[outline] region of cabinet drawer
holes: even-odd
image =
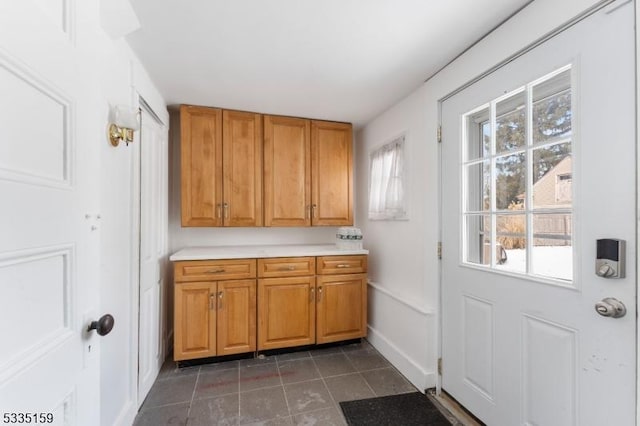
[[[258,259],[258,277],[281,277],[296,276],[315,275],[315,257],[292,257],[290,258],[270,258]]]
[[[362,273],[367,271],[367,255],[349,255],[347,256],[323,256],[317,258],[317,274],[321,275],[332,274]]]
[[[195,261],[180,261],[175,263],[175,282],[196,281],[215,281],[223,279],[243,279],[256,277],[256,259],[238,259],[236,260],[217,260]]]

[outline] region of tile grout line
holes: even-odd
[[[293,423],[291,410],[287,396],[286,390],[284,386],[284,384],[280,370],[280,363],[277,358],[277,355],[275,358],[276,367],[278,372],[278,376],[280,380],[281,385],[285,402],[291,423]]]
[[[340,413],[340,415],[342,415],[339,404],[335,399],[329,388],[327,384],[324,376],[320,371],[320,370],[317,365],[315,359],[312,357],[313,362],[316,368],[317,369],[321,379],[329,396],[333,402],[333,408],[337,409]],[[346,419],[345,422],[346,424]]]
[[[237,374],[238,390],[238,397],[237,422],[238,426],[241,422],[241,396],[240,385],[241,375],[240,371],[241,367],[240,362],[238,362],[237,370],[238,370]]]
[[[348,354],[345,351],[345,355],[348,361],[352,366],[359,376],[360,376],[374,396],[377,397],[378,395],[373,389],[366,379],[365,377],[352,361]],[[371,371],[369,370],[364,370],[367,371]],[[377,350],[376,353],[378,353]]]
[[[195,395],[200,377],[201,371],[201,367],[199,367],[195,382],[194,387],[192,394],[191,399],[189,402],[189,404],[187,412],[186,424],[187,426],[189,422],[189,418]]]

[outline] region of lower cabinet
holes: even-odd
[[[317,300],[316,307],[317,313],[316,336],[316,343],[321,344],[358,338],[366,336],[367,316],[367,283],[366,274],[349,274],[345,275],[330,275],[317,277]]]
[[[316,344],[328,343],[365,337],[367,330],[367,255],[298,257],[257,259],[194,261],[177,262],[175,266],[174,357],[176,361]]]
[[[187,282],[175,284],[174,341],[174,361],[241,353],[256,351],[256,279],[210,282]]]
[[[258,350],[264,350],[314,344],[315,340],[316,313],[315,298],[315,277],[310,275],[305,277],[267,278],[258,280]]]

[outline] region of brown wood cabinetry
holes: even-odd
[[[318,269],[318,276],[314,275],[313,267],[308,258],[286,258],[260,259],[258,263],[258,274],[266,274],[273,278],[259,279],[258,284],[258,350],[263,350],[305,345],[316,343],[327,343],[358,338],[366,336],[367,306],[367,282],[366,278],[367,256],[326,256],[314,259]],[[297,277],[286,276],[287,274],[304,275]]]
[[[315,275],[316,257],[292,257],[290,258],[270,258],[258,259],[258,276],[262,278],[275,277],[302,276],[309,275]]]
[[[263,158],[262,118],[260,114],[224,110],[223,115],[223,200],[222,211],[224,226],[262,226],[263,221],[262,184],[263,172],[262,168]]]
[[[265,226],[319,226],[326,225],[337,226],[353,224],[352,126],[347,123],[340,123],[308,120],[296,118],[273,116],[265,116],[265,160],[264,164]]]
[[[335,256],[216,260],[179,261],[174,264],[175,287],[174,356],[175,361],[191,359],[333,342],[364,337],[367,331],[367,255],[341,255]]]
[[[310,122],[304,119],[265,115],[264,120],[264,226],[311,226],[311,155]]]
[[[264,350],[306,345],[315,343],[315,324],[316,320],[315,303],[315,276],[306,276],[304,277],[269,278],[258,279],[258,350]]]
[[[317,277],[317,308],[317,322],[316,343],[320,344],[358,338],[366,336],[367,312],[367,283],[366,274],[347,274],[343,275],[326,275]]]
[[[227,260],[213,260],[183,261],[175,262],[174,268],[175,278],[176,282],[197,281],[208,281],[224,279],[233,279],[256,278],[256,259],[229,259]]]
[[[216,283],[204,282],[195,282],[191,283],[181,283],[175,285],[174,312],[174,361],[214,356],[216,352],[216,323],[217,316],[213,306],[216,290]]]
[[[353,224],[353,212],[352,203],[353,195],[352,150],[352,125],[345,123],[338,123],[322,121],[311,121],[312,172],[312,225],[321,225],[340,226]]]
[[[353,224],[353,211],[352,128],[350,124],[251,113],[213,108],[182,105],[180,110],[182,226],[246,226],[340,226]]]
[[[217,355],[229,355],[233,354],[251,352],[256,350],[256,279],[246,280],[223,281],[218,283],[217,294]]]
[[[261,226],[263,217],[262,212],[262,118],[260,114],[182,105],[180,109],[182,226]]]
[[[256,298],[255,259],[242,259],[240,260],[176,262],[174,269],[175,273],[174,352],[174,361],[256,351]],[[216,275],[216,281],[193,281],[204,279],[213,279],[210,274]],[[224,279],[227,278],[240,278],[252,275],[251,279]]]
[[[351,255],[349,256],[322,256],[317,258],[317,272],[319,275],[334,274],[341,274],[362,273],[366,272],[368,267],[367,260],[369,258],[365,255]]]
[[[180,109],[181,167],[181,220],[182,226],[222,226],[221,206],[222,196],[222,109],[196,107],[182,105]]]

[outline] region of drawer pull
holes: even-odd
[[[321,285],[318,289],[318,295],[317,302],[320,303],[322,298],[322,287]]]
[[[210,310],[215,310],[216,305],[215,302],[215,293],[211,293],[209,299],[209,304]]]
[[[315,296],[315,288],[311,288],[310,291],[310,302],[314,302]]]
[[[348,268],[352,266],[349,264],[339,264],[335,267],[340,268]]]
[[[207,270],[206,273],[209,274],[221,273],[225,272],[225,269],[223,268],[219,268],[215,269]]]
[[[218,306],[218,310],[222,310],[223,308],[223,291],[219,291],[218,294],[219,301]]]
[[[293,271],[297,268],[294,267],[296,266],[290,265],[286,266],[283,266],[278,269],[280,271]]]

